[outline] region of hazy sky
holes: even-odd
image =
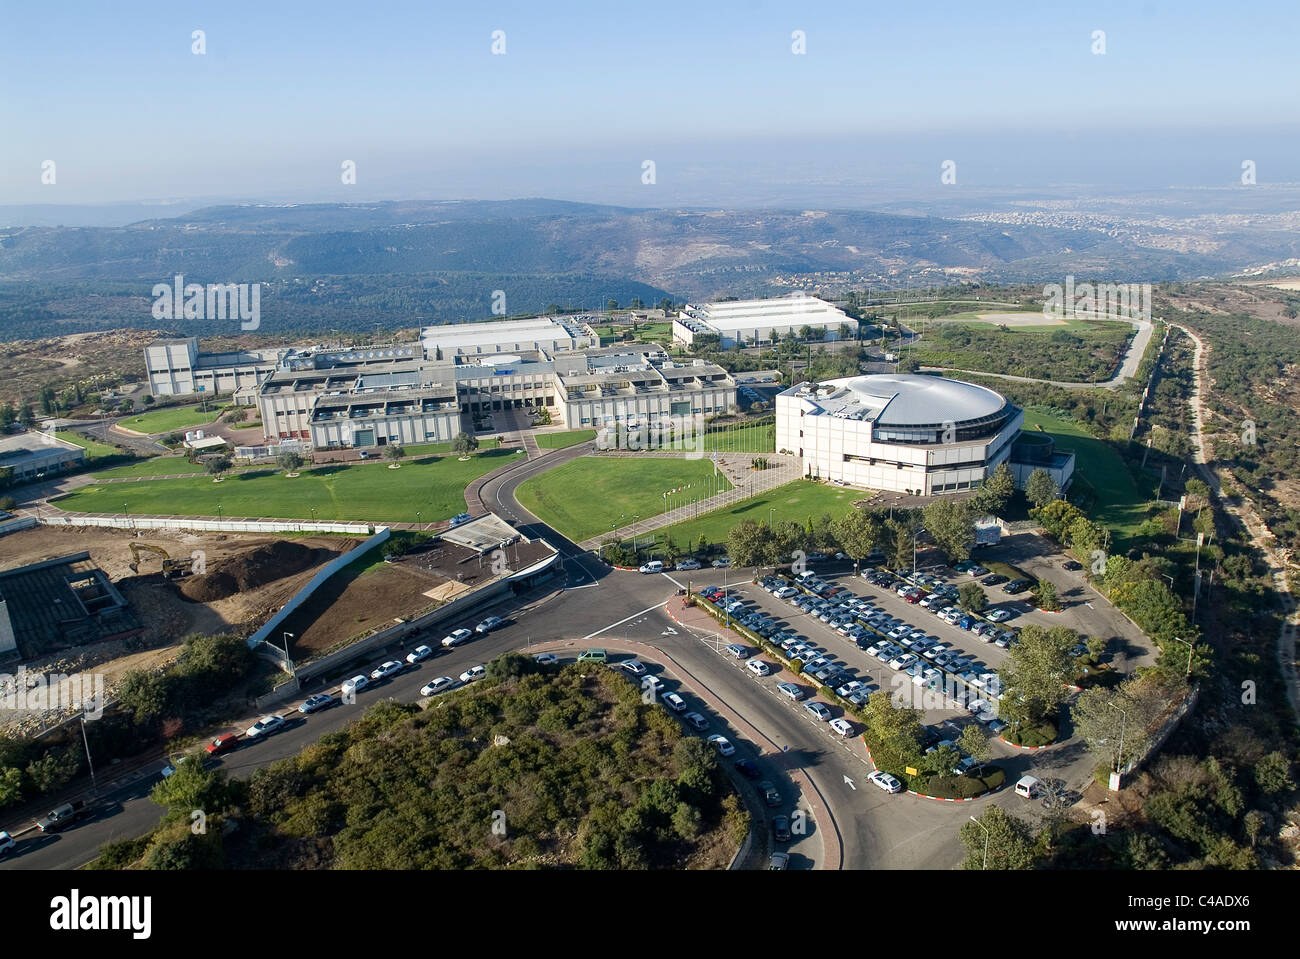
[[[203,196],[344,200],[384,197],[502,197],[538,195],[655,205],[707,201],[711,183],[760,200],[788,183],[938,182],[941,160],[956,159],[960,182],[1002,186],[1064,182],[1233,184],[1246,157],[1258,161],[1260,181],[1300,178],[1297,144],[1300,2],[945,3],[673,2],[436,3],[245,0],[45,4],[0,0],[0,203],[77,203]],[[655,159],[660,193],[648,197],[639,182],[644,159]],[[357,164],[356,186],[339,182],[344,159]],[[206,54],[192,54],[192,31],[206,32]],[[40,183],[45,160],[56,162],[56,184]],[[1094,30],[1105,30],[1105,55],[1092,53]],[[505,55],[491,53],[495,30],[505,31]],[[796,29],[806,36],[806,54],[791,52]],[[1167,152],[1142,146],[1153,135]]]

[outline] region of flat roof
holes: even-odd
[[[536,317],[508,320],[494,320],[424,327],[420,336],[424,344],[453,349],[464,346],[512,344],[572,338],[586,335],[580,323],[565,320],[555,317]]]
[[[728,301],[698,305],[688,304],[683,312],[687,318],[696,320],[721,331],[728,331],[765,326],[836,325],[850,320],[846,313],[831,304],[816,297],[797,293],[785,297],[751,300]]]

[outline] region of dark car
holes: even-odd
[[[791,837],[789,829],[789,818],[783,815],[773,817],[772,824],[773,834],[776,841],[781,842],[788,842]]]
[[[984,578],[980,582],[982,586],[996,586],[1009,581],[1009,577],[999,574],[994,574]]]
[[[1064,569],[1071,571],[1077,571],[1083,568],[1082,564],[1074,560],[1070,560],[1063,563]]]
[[[782,801],[780,793],[772,782],[765,780],[758,784],[758,789],[763,795],[766,804],[770,807],[779,807]]]
[[[55,832],[60,831],[79,819],[88,812],[84,801],[76,801],[55,808],[37,822],[38,828],[43,832]]]
[[[1004,592],[1014,595],[1025,591],[1031,584],[1030,580],[1022,579],[1016,579],[1007,584],[1004,588]]]
[[[752,761],[748,759],[741,759],[736,761],[735,766],[747,779],[757,779],[761,774],[756,764]]]

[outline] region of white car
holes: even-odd
[[[692,559],[686,559],[676,565],[676,569],[680,571],[689,571],[698,570],[702,567],[699,561]]]
[[[646,666],[635,659],[631,659],[620,664],[621,668],[633,676],[641,676],[647,672]]]
[[[851,680],[835,690],[838,695],[847,699],[850,695],[865,687],[865,683],[859,680]]]
[[[777,590],[773,595],[780,599],[790,599],[800,594],[799,592],[794,586],[786,586]]]
[[[793,700],[798,701],[804,694],[804,690],[799,686],[793,683],[784,682],[778,684],[777,687],[780,692]]]
[[[852,724],[846,718],[838,718],[833,720],[829,723],[829,727],[841,736],[846,738],[852,736],[854,732]]]
[[[674,692],[670,692],[663,695],[662,700],[665,704],[675,712],[682,712],[687,709],[687,705],[680,695]]]
[[[386,679],[402,671],[404,664],[398,661],[387,661],[382,664],[371,672],[370,679],[378,681]]]
[[[16,847],[16,842],[8,832],[4,831],[0,831],[0,856],[4,856]]]
[[[903,789],[902,783],[897,779],[891,775],[882,771],[874,771],[868,776],[868,780],[886,792],[892,794],[900,793]]]
[[[703,730],[707,728],[708,722],[704,716],[697,712],[688,712],[682,718],[697,730]]]
[[[726,568],[730,567],[730,558],[724,557],[719,559],[712,561],[711,566],[716,569]]]
[[[278,715],[267,715],[258,720],[254,725],[248,728],[245,735],[250,739],[254,739],[269,735],[282,728],[286,721]]]
[[[732,756],[735,752],[735,747],[731,744],[727,738],[719,734],[714,734],[709,736],[707,741],[714,744],[720,754],[724,756]]]
[[[558,663],[558,657],[553,653],[543,653],[535,656],[534,659],[536,663],[546,665],[552,665]]]
[[[905,670],[911,666],[918,660],[914,654],[906,653],[897,656],[889,661],[889,666],[896,670]]]
[[[665,569],[664,562],[655,560],[645,563],[639,567],[639,572],[645,574],[662,573]]]
[[[406,656],[406,662],[410,664],[417,664],[429,658],[433,655],[434,651],[429,645],[420,645]]]
[[[1004,608],[1001,608],[993,610],[986,615],[988,621],[994,623],[1004,622],[1012,617],[1012,612]]]
[[[745,665],[748,670],[761,677],[769,676],[772,671],[771,665],[762,660],[755,659],[750,661]]]
[[[470,683],[484,678],[486,674],[486,665],[475,665],[460,674],[459,678],[462,683]]]
[[[806,711],[818,721],[828,721],[831,717],[830,710],[822,703],[815,701],[809,701],[804,707]]]
[[[461,628],[456,630],[441,640],[441,645],[448,648],[456,647],[470,640],[474,637],[474,632],[467,628]]]
[[[342,695],[346,698],[369,686],[369,678],[362,673],[343,682],[340,688]]]
[[[662,693],[665,687],[664,683],[657,675],[646,673],[640,677],[640,683],[642,690],[652,690],[656,695]]]
[[[490,616],[476,625],[475,632],[482,635],[486,635],[504,624],[504,620],[500,617],[494,616]]]
[[[442,676],[434,679],[422,687],[420,691],[421,695],[427,697],[432,696],[445,691],[453,687],[455,683],[454,678],[447,676]]]

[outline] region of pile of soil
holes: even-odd
[[[182,594],[191,601],[207,603],[225,599],[239,592],[255,589],[281,578],[295,574],[327,560],[336,554],[328,550],[311,548],[301,544],[285,541],[277,541],[222,560],[208,568],[206,573],[192,576],[180,582],[179,587]]]

